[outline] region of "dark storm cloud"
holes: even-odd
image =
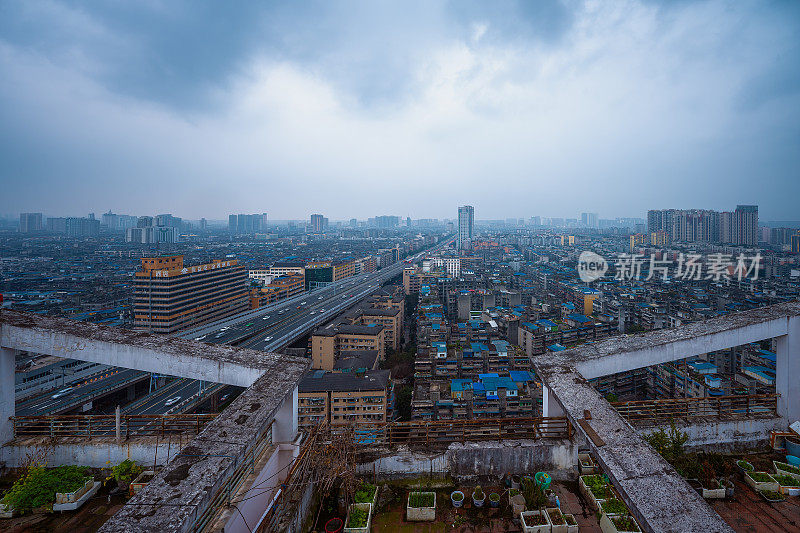
[[[795,173],[800,112],[800,4],[727,2],[433,1],[403,2],[110,2],[44,1],[0,2],[0,178],[4,191],[0,212],[36,210],[75,214],[110,208],[120,212],[172,211],[184,216],[223,217],[228,211],[267,211],[277,218],[300,217],[319,210],[333,217],[368,216],[378,211],[417,216],[447,216],[446,204],[474,203],[483,217],[563,215],[590,209],[605,215],[641,215],[648,207],[731,207],[737,203],[759,203],[767,217],[795,218],[793,197],[800,193]]]

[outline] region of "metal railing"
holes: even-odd
[[[762,395],[741,395],[648,400],[642,401],[614,402],[610,404],[630,423],[640,425],[656,425],[665,423],[673,419],[714,418],[745,418],[753,416],[775,414],[777,409],[777,394],[764,394]]]
[[[520,417],[518,418],[489,418],[437,421],[415,421],[383,423],[368,423],[360,422],[352,428],[356,443],[363,445],[385,444],[430,445],[429,444],[493,440],[530,439],[567,439],[572,437],[572,429],[567,417]],[[333,424],[329,430],[334,433],[352,427],[347,424]]]
[[[27,437],[44,436],[52,438],[76,437],[83,438],[106,437],[115,437],[119,429],[119,436],[127,439],[133,436],[164,436],[170,434],[197,434],[206,423],[214,418],[216,414],[123,415],[119,416],[119,428],[117,424],[116,414],[108,415],[65,415],[19,416],[11,417],[15,437]]]

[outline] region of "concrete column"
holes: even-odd
[[[790,424],[800,419],[800,316],[788,317],[788,334],[777,337],[776,356],[776,391],[779,395],[777,402],[777,413]]]
[[[0,347],[0,446],[13,439],[13,423],[9,418],[15,416],[15,350]]]
[[[273,443],[289,443],[293,442],[297,435],[298,427],[298,388],[296,387],[287,395],[275,415],[275,421],[273,425]]]
[[[560,417],[565,415],[563,408],[556,399],[554,394],[547,386],[543,385],[543,401],[542,416],[547,417]]]

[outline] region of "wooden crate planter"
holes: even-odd
[[[777,492],[779,489],[779,485],[767,472],[759,472],[749,473],[749,472],[745,474],[745,480],[755,491],[772,491]],[[757,481],[750,476],[757,475],[761,477],[767,476],[768,480],[764,481]]]
[[[603,533],[639,533],[641,530],[633,518],[628,515],[610,515],[603,513],[600,519],[600,527]],[[623,528],[617,525],[616,520],[624,518],[629,519],[633,525],[633,527],[627,527]]]
[[[546,511],[548,515],[548,519],[551,524],[551,529],[552,533],[568,533],[567,523],[564,517],[559,508],[556,507],[552,508],[547,508]]]
[[[436,492],[411,492],[408,497],[407,506],[407,521],[435,521],[436,517]],[[412,507],[411,503],[412,495],[416,494],[423,496],[429,496],[433,498],[433,506],[426,506]]]
[[[371,525],[372,508],[372,504],[368,503],[358,503],[350,505],[345,522],[345,526],[342,533],[369,533]],[[352,510],[357,508],[367,511],[367,524],[363,527],[349,527]]]
[[[777,461],[773,461],[773,465],[775,469],[778,474],[791,476],[800,481],[800,473],[797,473],[798,468],[792,466],[787,463]]]
[[[524,533],[551,533],[552,529],[552,525],[551,525],[546,511],[540,510],[536,511],[525,511],[520,513],[520,517]],[[535,521],[543,521],[543,524],[536,524]]]
[[[573,514],[563,514],[564,518],[567,523],[567,533],[578,533],[579,527],[576,519]]]

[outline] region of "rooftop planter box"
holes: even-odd
[[[777,461],[773,461],[774,468],[778,474],[791,476],[800,481],[800,468],[794,466],[787,463]]]
[[[604,500],[614,496],[610,486],[606,484],[603,478],[599,475],[595,474],[596,475],[582,476],[579,477],[579,487],[581,492],[590,504],[593,509],[599,511],[600,509],[599,500]]]
[[[772,476],[779,483],[779,492],[782,494],[792,496],[796,496],[800,495],[800,481],[791,476],[783,474],[777,474]]]
[[[626,505],[623,501],[616,498],[612,498],[605,500],[600,504],[601,512],[606,514],[613,515],[625,515],[629,514],[629,510]]]
[[[774,491],[765,490],[761,491],[758,491],[761,496],[767,501],[773,503],[785,501],[783,494]]]
[[[779,489],[779,485],[767,472],[747,472],[745,475],[745,480],[755,491],[770,491],[777,492]]]
[[[371,525],[372,504],[368,503],[355,503],[350,505],[345,522],[343,533],[369,533]]]
[[[565,520],[567,525],[567,533],[578,533],[579,527],[575,518],[573,514],[563,514]]]
[[[586,453],[578,453],[578,462],[579,470],[581,475],[589,475],[597,473],[597,468],[590,454]]]
[[[564,517],[559,508],[555,507],[553,508],[547,508],[546,510],[549,520],[551,524],[551,529],[552,533],[568,533],[567,523]]]
[[[375,506],[377,502],[377,497],[378,487],[374,485],[367,483],[363,483],[356,492],[354,498],[354,503],[369,503]]]
[[[13,508],[6,504],[0,503],[0,518],[10,518],[14,517],[17,513],[16,509]]]
[[[408,497],[407,508],[407,521],[435,521],[436,515],[436,492],[411,492]]]
[[[737,461],[736,464],[738,468],[742,473],[751,472],[755,471],[755,469],[753,465],[747,461],[742,459]]]
[[[520,517],[524,533],[551,533],[552,529],[547,512],[542,510],[538,510],[536,511],[525,511],[520,514]]]
[[[635,520],[630,515],[610,515],[603,513],[600,520],[600,527],[603,533],[639,533],[641,530]]]
[[[94,479],[87,479],[83,486],[70,493],[55,493],[55,504],[75,503],[77,501],[94,486]]]
[[[720,484],[718,480],[714,480],[714,484],[717,486],[713,488],[707,488],[704,486],[702,486],[702,494],[703,498],[708,499],[724,499],[726,496],[726,490],[724,486]]]
[[[132,481],[130,485],[130,489],[134,494],[141,490],[155,476],[155,470],[144,470]]]

